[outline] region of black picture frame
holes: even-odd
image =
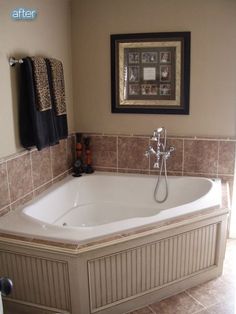
[[[111,55],[111,93],[112,113],[130,113],[153,114],[174,114],[189,115],[190,69],[190,56],[191,32],[163,32],[161,33],[116,34],[110,35]]]

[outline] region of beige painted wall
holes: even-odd
[[[69,0],[0,0],[0,94],[0,158],[22,149],[19,144],[17,102],[18,97],[17,88],[18,82],[17,77],[18,67],[10,68],[8,58],[12,55],[18,57],[29,55],[38,55],[53,56],[63,61],[65,74],[69,129],[81,131],[124,133],[139,133],[150,134],[155,127],[162,125],[167,127],[169,133],[179,135],[216,136],[236,136],[236,39],[235,35],[236,23],[236,0],[130,0],[73,0],[72,15],[73,28],[72,45],[73,52],[74,98],[75,109],[73,109],[72,84],[71,33],[71,13]],[[190,110],[190,116],[172,115],[143,115],[111,114],[110,105],[110,34],[121,33],[150,32],[160,32],[163,31],[192,31]],[[12,21],[9,15],[11,10],[19,6],[38,9],[38,16],[35,21],[27,22],[20,22]]]
[[[69,127],[71,132],[74,128],[73,118],[74,120],[72,94],[71,55],[71,4],[69,0],[0,0],[0,96],[0,157],[8,155],[20,150],[18,131],[18,116],[17,112],[18,104],[17,100],[18,98],[17,89],[18,85],[17,74],[19,67],[10,68],[8,61],[9,56],[22,57],[29,55],[41,55],[60,59],[64,65]],[[10,12],[17,7],[23,7],[37,9],[38,13],[36,20],[28,22],[20,21],[13,21],[10,16]]]
[[[212,136],[236,136],[236,25],[236,0],[230,0],[95,0],[74,0],[72,12],[72,29],[74,85],[75,119],[76,129],[82,131],[149,134],[158,126],[166,126],[170,134],[181,135]],[[191,71],[190,116],[172,115],[143,115],[111,114],[110,105],[110,34],[125,33],[160,32],[165,31],[191,31],[192,38],[191,53]]]

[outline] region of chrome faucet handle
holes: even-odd
[[[164,154],[164,158],[167,160],[170,156],[172,151],[173,152],[175,149],[175,147],[174,146],[170,146],[168,150],[168,152],[167,150]]]
[[[149,153],[156,155],[156,152],[152,146],[149,146]]]
[[[154,130],[154,132],[151,138],[152,141],[158,141],[158,136],[156,132]]]
[[[149,155],[151,154],[155,154],[156,156],[156,153],[152,146],[149,146],[149,149],[143,154],[147,157],[151,156]]]

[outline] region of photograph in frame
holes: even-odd
[[[154,33],[132,34],[125,34],[111,35],[111,75],[112,113],[134,113],[185,114],[189,114],[189,91],[190,69],[190,32],[171,32],[169,33]]]

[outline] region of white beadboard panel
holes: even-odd
[[[70,311],[71,307],[70,300],[70,293],[68,269],[68,264],[62,261],[52,260],[39,257],[4,251],[0,251],[0,276],[6,276],[12,279],[14,285],[12,292],[8,297],[17,300],[31,303],[54,308],[63,310]]]
[[[91,312],[95,312],[101,310],[101,308],[108,307],[132,297],[160,288],[160,287],[182,279],[195,273],[215,265],[217,230],[218,224],[215,223],[171,237],[128,250],[125,250],[115,254],[105,256],[88,261],[88,270]]]

